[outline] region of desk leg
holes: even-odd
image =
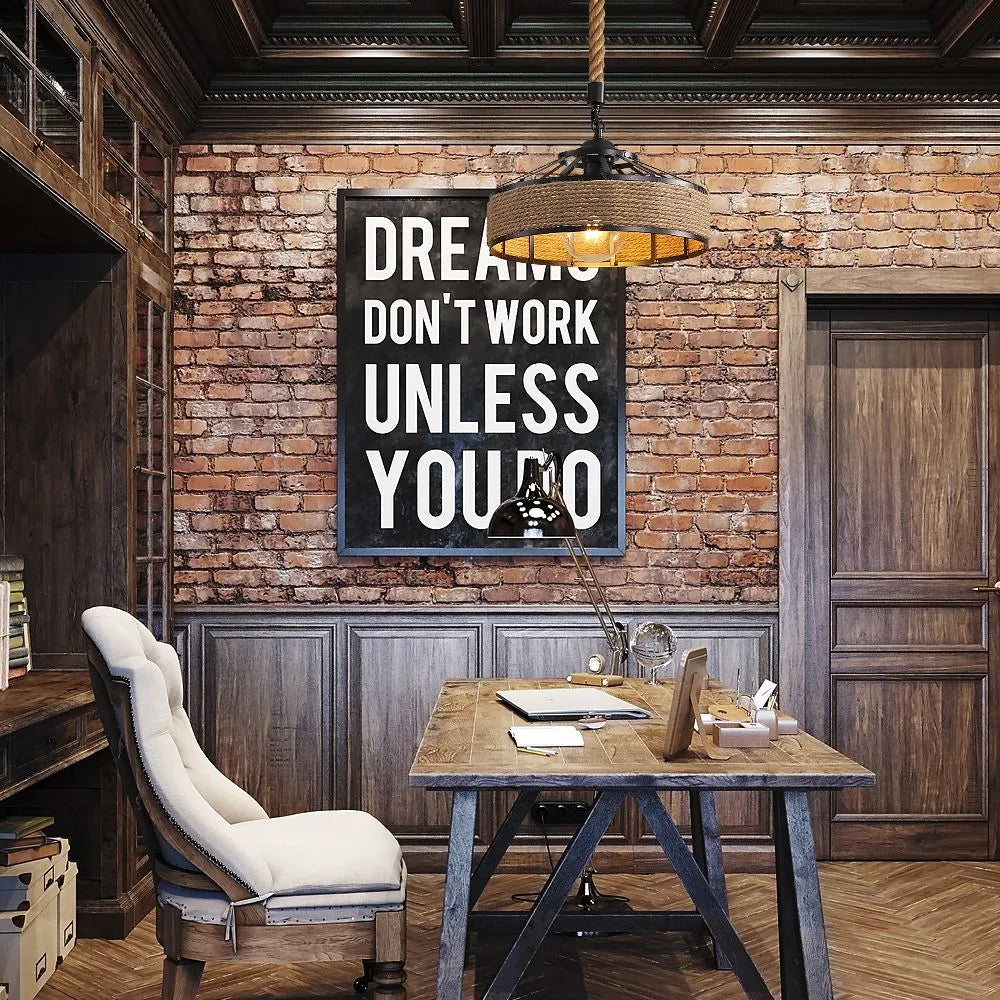
[[[473,789],[461,789],[453,791],[451,819],[442,919],[436,999],[441,1000],[460,1000],[465,959],[469,905],[469,893],[477,801],[477,792]]]
[[[474,907],[528,814],[539,793],[537,789],[521,791],[476,868],[472,876],[470,892],[470,909]]]
[[[602,791],[598,795],[590,812],[561,856],[495,977],[482,1000],[508,1000],[521,977],[562,909],[569,893],[602,838],[624,799],[624,792]],[[439,990],[437,1000],[444,1000]]]
[[[728,914],[728,899],[722,852],[720,828],[716,810],[715,793],[711,791],[691,790],[689,794],[692,829],[692,850],[699,867],[704,874],[714,895],[724,912]],[[713,938],[715,967],[720,970],[730,970],[731,965],[718,944]]]
[[[806,791],[776,791],[773,795],[774,810],[776,879],[782,996],[805,1000],[832,1000],[833,995],[828,951],[808,798]]]
[[[703,872],[655,792],[637,791],[633,795],[667,857],[713,937],[724,950],[745,993],[752,1000],[774,1000],[758,970],[730,921],[728,915],[720,902],[715,896]],[[795,994],[786,994],[785,1000],[807,1000]]]

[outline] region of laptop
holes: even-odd
[[[571,720],[589,717],[597,717],[609,719],[643,719],[652,717],[650,712],[597,688],[582,687],[510,690],[496,692],[500,701],[530,721],[548,721]]]

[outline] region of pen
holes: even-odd
[[[543,749],[523,747],[517,746],[515,749],[519,752],[533,754],[547,757],[551,757],[556,755],[554,751],[548,751]]]

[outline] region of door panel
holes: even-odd
[[[990,407],[1000,349],[996,327],[986,309],[871,307],[810,310],[806,359],[809,384],[817,389],[807,403],[806,444],[809,546],[819,596],[810,630],[817,648],[814,669],[826,675],[813,680],[832,744],[876,772],[876,788],[836,793],[828,811],[829,854],[834,857],[987,857],[990,851],[990,806],[987,789],[992,746],[990,702],[991,640],[1000,599],[973,590],[997,579],[995,458],[997,429],[991,426]]]
[[[985,321],[963,324],[948,335],[923,321],[904,338],[908,321],[882,321],[878,333],[895,332],[895,336],[868,339],[876,328],[856,321],[839,321],[835,316],[830,327],[834,339],[833,372],[834,575],[939,575],[957,573],[983,573],[983,433],[984,369]]]

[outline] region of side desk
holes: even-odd
[[[782,737],[765,750],[727,750],[728,760],[708,758],[697,736],[688,752],[666,763],[662,757],[673,690],[671,683],[654,686],[631,680],[615,693],[652,713],[650,720],[612,720],[601,730],[585,732],[585,747],[564,749],[551,758],[517,753],[507,731],[511,725],[524,722],[496,699],[497,690],[564,685],[560,682],[507,680],[445,682],[410,771],[411,785],[452,793],[452,808],[436,1000],[460,1000],[469,930],[506,931],[514,935],[513,943],[482,1000],[507,1000],[548,932],[574,929],[587,915],[562,916],[563,903],[626,797],[634,798],[696,909],[596,916],[603,930],[705,930],[713,937],[719,966],[732,969],[747,996],[755,1000],[774,999],[729,919],[717,828],[713,828],[715,791],[760,788],[772,792],[782,997],[798,1000],[832,1000],[833,994],[808,798],[810,790],[874,785],[872,772],[805,733]],[[590,787],[597,792],[594,805],[559,859],[532,909],[513,914],[475,911],[475,905],[541,790]],[[473,847],[478,791],[511,788],[520,794],[473,872]],[[657,792],[682,789],[691,793],[695,831],[693,851],[687,846]]]
[[[5,799],[95,754],[106,746],[103,729],[95,705],[88,671],[33,670],[24,677],[15,679],[7,690],[0,693],[0,799]]]
[[[71,839],[72,855],[79,863],[78,894],[78,921],[80,937],[124,938],[153,906],[153,880],[124,791],[107,748],[104,732],[95,704],[88,670],[52,670],[38,668],[11,682],[9,689],[0,693],[0,806],[15,814],[50,815],[56,819],[55,831]]]

